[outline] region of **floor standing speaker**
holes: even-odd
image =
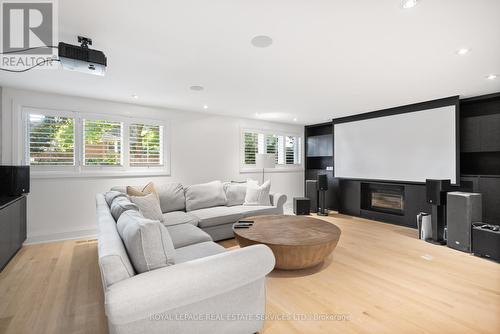
[[[317,181],[315,180],[306,180],[306,197],[310,199],[310,212],[316,213],[318,210],[318,192]]]
[[[472,224],[478,222],[482,222],[482,199],[481,194],[476,193],[454,192],[449,192],[447,195],[447,210],[446,214],[447,218],[447,245],[451,248],[466,252],[471,252],[471,234]]]

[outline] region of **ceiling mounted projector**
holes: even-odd
[[[62,65],[63,69],[104,76],[107,64],[107,59],[102,51],[94,50],[88,48],[88,45],[92,45],[92,40],[89,38],[78,36],[78,40],[81,44],[80,46],[72,45],[60,42],[58,45],[58,53],[59,59]]]

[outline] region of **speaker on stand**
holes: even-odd
[[[326,208],[326,192],[328,189],[328,183],[327,176],[326,174],[322,174],[317,176],[317,182],[319,194],[319,200],[318,215],[322,216],[326,216],[328,215],[328,211]]]

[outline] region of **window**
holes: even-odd
[[[73,166],[75,163],[75,146],[74,123],[74,119],[69,117],[47,116],[40,114],[29,114],[28,123],[28,138],[27,142],[29,147],[27,151],[29,154],[28,160],[31,165],[48,166]]]
[[[159,126],[142,124],[131,124],[129,127],[129,152],[130,166],[158,166],[163,163],[162,158],[161,140],[163,127]]]
[[[243,130],[242,133],[242,153],[243,157],[242,162],[243,167],[253,167],[255,164],[255,157],[257,153],[270,153],[275,155],[275,160],[277,167],[296,166],[301,164],[301,138],[298,136],[270,133],[266,133],[265,131]]]
[[[129,174],[134,175],[168,175],[170,171],[167,136],[167,122],[85,113],[23,108],[22,114],[23,152],[22,162],[32,166],[33,175],[41,177],[48,176],[60,176],[97,175],[101,174],[121,176]]]
[[[84,151],[84,166],[118,166],[122,165],[122,123],[113,121],[99,120],[93,120],[83,119]]]

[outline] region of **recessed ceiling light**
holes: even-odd
[[[253,38],[252,37],[251,44],[254,46],[260,48],[265,48],[270,46],[273,42],[272,38],[268,36],[262,35],[260,35]]]
[[[293,121],[296,122],[297,122],[297,118],[293,118]]]
[[[459,55],[464,55],[470,52],[470,49],[466,48],[462,48],[456,51],[458,52],[455,52]]]
[[[139,96],[135,94],[134,95],[133,93],[132,98],[137,99],[139,98]]]
[[[495,74],[490,74],[486,77],[488,78],[486,79],[493,80],[497,78],[497,75]]]
[[[190,86],[190,89],[194,91],[200,91],[204,90],[204,87],[202,86],[196,85],[192,85],[194,86]]]
[[[415,7],[417,4],[417,0],[402,0],[402,7],[405,9],[407,9]]]
[[[204,109],[208,109],[208,105],[204,105],[203,108]]]

